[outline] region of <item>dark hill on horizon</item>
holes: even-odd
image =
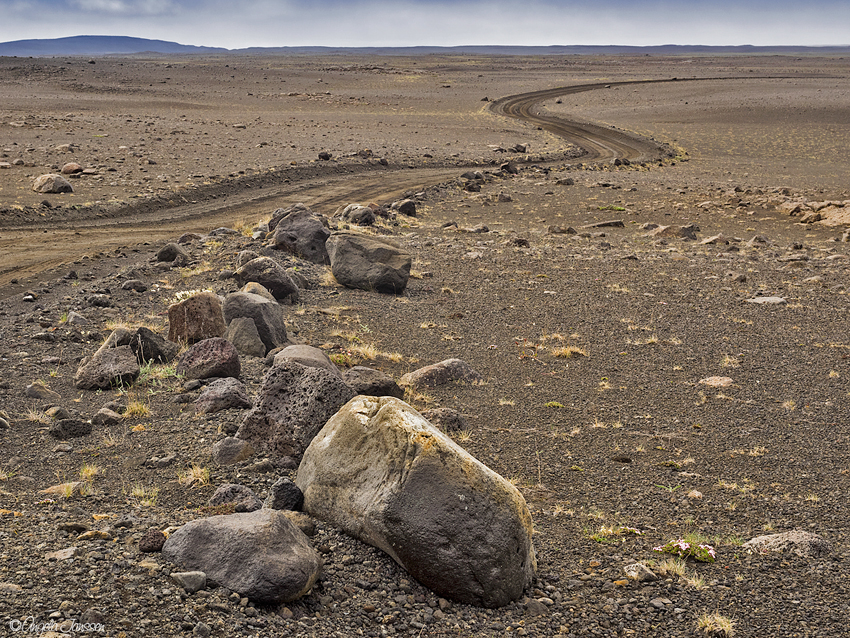
[[[635,46],[621,45],[562,45],[540,46],[505,45],[420,46],[400,47],[340,47],[318,46],[274,47],[254,47],[239,49],[185,45],[174,42],[124,36],[105,36],[85,35],[51,39],[34,39],[13,41],[0,43],[0,56],[37,57],[62,56],[91,56],[153,54],[162,54],[305,55],[315,54],[360,55],[422,55],[447,54],[505,55],[730,55],[850,55],[850,46],[754,46],[750,45],[730,46],[684,45]]]

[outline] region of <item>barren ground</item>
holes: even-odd
[[[847,60],[816,58],[362,58],[308,58],[0,59],[0,162],[24,161],[0,172],[0,391],[10,427],[0,431],[0,593],[0,620],[74,618],[95,609],[109,636],[187,636],[204,624],[215,636],[501,635],[695,636],[704,613],[732,618],[738,636],[845,636],[848,615],[850,448],[848,423],[847,248],[841,225],[805,224],[778,209],[786,201],[848,201],[850,86]],[[220,589],[187,596],[165,575],[173,567],[136,550],[141,533],[194,519],[218,484],[240,481],[262,494],[278,476],[255,458],[236,467],[209,467],[207,449],[241,421],[237,410],[200,418],[173,398],[181,391],[180,379],[150,380],[124,393],[80,393],[71,382],[77,366],[119,322],[166,331],[164,310],[178,291],[207,288],[223,294],[235,289],[234,280],[218,278],[242,248],[262,250],[262,242],[240,234],[195,241],[190,268],[168,269],[151,262],[158,246],[186,232],[254,225],[277,208],[302,201],[325,215],[353,201],[386,203],[406,193],[417,196],[420,214],[385,226],[414,256],[414,279],[398,298],[343,289],[316,274],[288,318],[293,337],[394,375],[450,357],[465,359],[486,378],[486,385],[445,387],[409,398],[414,407],[451,407],[465,415],[470,429],[454,436],[472,454],[519,486],[533,511],[541,578],[525,600],[498,611],[443,605],[380,554],[320,524],[315,543],[327,550],[325,575],[309,597],[282,609],[255,609]],[[543,129],[493,114],[484,100],[561,86],[675,77],[687,81],[613,86],[545,101],[545,111],[566,119],[615,127],[671,146],[676,157],[640,165],[583,164],[572,145]],[[652,547],[688,534],[716,545],[719,559],[648,584],[622,582],[625,564],[663,558]],[[151,412],[62,445],[47,434],[45,409],[57,404],[88,419],[110,400],[144,403]],[[829,556],[750,555],[739,546],[753,536],[795,529],[816,532],[834,545]],[[29,189],[33,178],[73,160],[95,173],[73,180],[74,195],[39,195]],[[493,173],[510,158],[521,168],[517,176],[489,176],[480,193],[463,191],[458,177],[471,168]],[[44,495],[39,490],[78,478],[85,463],[100,468],[85,495]],[[646,223],[699,226],[696,241],[647,236]],[[177,477],[195,462],[210,468],[210,485],[187,487]],[[112,540],[85,541],[58,526],[71,521],[106,531]],[[264,370],[262,360],[246,360],[242,380],[256,393]],[[23,390],[39,380],[61,396],[56,401],[30,399]],[[120,289],[132,273],[150,286],[141,294]],[[113,308],[90,308],[86,297],[109,293]],[[73,546],[79,549],[71,560],[48,560],[47,553]],[[141,504],[139,486],[160,490],[153,504]],[[90,320],[80,327],[62,321],[71,309]],[[172,453],[177,460],[163,469],[148,462]],[[776,306],[747,302],[768,295],[785,299]],[[732,385],[714,388],[701,380],[728,376]],[[581,228],[604,220],[622,220],[623,227]],[[574,227],[579,234],[551,234],[549,226]],[[526,153],[500,152],[519,143],[530,145]]]

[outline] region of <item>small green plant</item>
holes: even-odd
[[[559,402],[555,401],[550,401],[545,404],[545,407],[552,408],[564,408],[565,406]]]
[[[681,485],[669,486],[664,485],[656,484],[656,487],[658,487],[664,490],[672,493],[681,488],[682,487]]]
[[[130,495],[142,506],[152,507],[156,505],[159,494],[159,488],[155,487],[147,487],[141,484],[137,484],[132,487]]]
[[[690,543],[681,538],[677,540],[668,542],[664,545],[653,548],[653,551],[675,555],[685,559],[690,558],[702,562],[715,562],[716,552],[712,545],[704,544]]]
[[[347,351],[342,353],[333,353],[329,355],[330,361],[339,367],[348,368],[353,366],[351,355]]]

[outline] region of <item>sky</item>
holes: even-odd
[[[0,0],[0,42],[25,39],[43,39],[81,35],[121,35],[173,41],[184,44],[238,48],[254,46],[331,46],[576,45],[609,44],[642,46],[668,44],[716,45],[850,45],[850,2],[844,0],[347,0]]]

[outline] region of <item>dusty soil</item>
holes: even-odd
[[[789,200],[848,200],[847,143],[850,96],[846,59],[781,58],[428,58],[240,58],[1,60],[3,161],[25,163],[0,171],[0,296],[0,396],[11,427],[1,431],[0,621],[99,618],[107,635],[225,635],[382,636],[505,635],[694,636],[701,616],[716,612],[734,621],[739,636],[844,636],[848,614],[850,449],[846,298],[848,246],[839,227],[799,223],[778,208]],[[445,387],[408,398],[415,407],[452,407],[465,415],[470,429],[453,435],[469,452],[518,485],[532,508],[541,576],[528,598],[498,611],[441,603],[380,554],[320,524],[314,542],[325,551],[326,573],[311,595],[283,609],[258,609],[221,588],[186,596],[166,575],[174,567],[136,550],[141,533],[194,519],[218,484],[240,481],[262,494],[281,473],[257,457],[234,467],[211,467],[206,451],[241,422],[238,410],[202,417],[174,398],[183,392],[180,378],[149,379],[124,392],[80,393],[71,383],[77,366],[119,322],[166,331],[164,309],[178,291],[208,288],[224,295],[237,286],[221,276],[244,248],[263,250],[263,242],[241,234],[207,237],[191,244],[192,265],[174,270],[152,261],[158,245],[187,231],[250,226],[278,207],[301,201],[330,216],[340,203],[391,200],[406,193],[417,197],[420,214],[381,226],[414,255],[414,276],[403,296],[384,296],[336,287],[319,271],[281,255],[280,260],[309,274],[311,286],[287,312],[293,337],[394,375],[450,357],[464,358],[486,378],[486,385]],[[584,83],[610,83],[600,89],[546,99],[543,114],[640,135],[673,150],[673,157],[621,166],[577,158],[575,147],[548,129],[495,114],[488,99]],[[624,579],[623,566],[662,558],[652,547],[688,534],[716,545],[718,559],[643,585]],[[46,410],[56,404],[87,419],[112,400],[144,403],[151,412],[64,443],[49,437]],[[740,544],[753,536],[794,529],[811,530],[833,543],[832,554],[813,558],[745,553]],[[75,180],[73,196],[31,193],[31,179],[72,159],[97,171]],[[100,469],[81,495],[42,494],[40,489],[79,478],[85,463]],[[696,241],[650,236],[645,224],[688,225],[697,225]],[[177,478],[194,463],[210,468],[209,485],[184,485]],[[262,381],[263,361],[243,360],[243,381],[256,393]],[[459,175],[474,166],[488,176],[479,194],[465,190]],[[61,397],[50,401],[27,398],[24,388],[39,380]],[[66,522],[106,531],[107,540],[78,540]],[[712,79],[628,85],[617,82],[675,77]],[[131,275],[150,285],[142,294],[120,289]],[[108,293],[113,308],[92,308],[86,298]],[[77,557],[56,561],[46,554],[73,546]],[[516,176],[496,172],[510,158],[521,168]],[[74,327],[63,321],[72,309],[89,320]],[[159,490],[154,503],[138,495],[141,487]],[[777,306],[751,303],[757,297],[782,297]],[[723,388],[703,383],[709,377],[729,377]],[[550,226],[575,228],[576,234],[549,233]],[[502,152],[519,143],[529,144],[527,153]],[[67,142],[78,146],[68,154],[54,149]],[[151,460],[177,455],[166,468]],[[617,219],[623,226],[588,227]]]

